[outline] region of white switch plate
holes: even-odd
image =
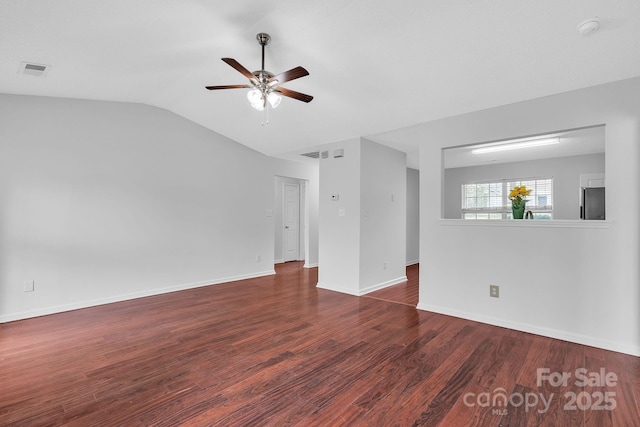
[[[344,217],[346,214],[346,212],[344,208],[339,208],[338,211],[338,216],[340,217]]]
[[[34,292],[34,280],[25,280],[23,283],[24,292]]]

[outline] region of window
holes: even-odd
[[[552,219],[553,209],[553,178],[533,178],[531,179],[514,179],[491,182],[473,183],[462,184],[462,219],[468,219],[487,220],[512,218],[511,201],[507,198],[512,187],[524,185],[533,191],[527,198],[526,210],[533,213],[535,219]]]

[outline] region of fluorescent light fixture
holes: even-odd
[[[490,145],[486,145],[478,148],[472,149],[472,154],[479,154],[492,153],[520,149],[550,145],[559,144],[559,137],[546,137],[540,139],[518,140]]]

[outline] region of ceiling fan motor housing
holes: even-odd
[[[269,34],[265,33],[258,33],[256,36],[257,39],[260,45],[264,46],[268,44],[270,42],[271,38]]]

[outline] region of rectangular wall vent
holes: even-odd
[[[316,152],[311,152],[302,154],[300,155],[305,156],[314,159],[318,159],[320,154],[319,151],[314,151]]]
[[[32,63],[26,62],[22,62],[19,69],[18,73],[28,75],[39,77],[45,77],[51,67],[49,65]]]

